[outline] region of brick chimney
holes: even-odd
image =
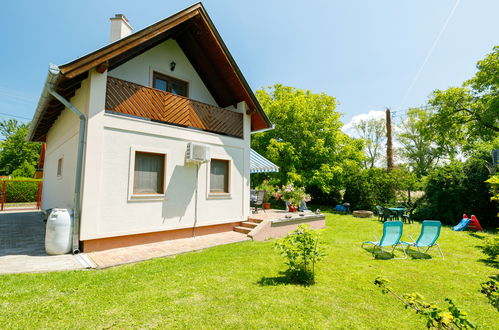
[[[133,29],[132,28],[130,24],[128,23],[128,19],[122,14],[116,14],[114,18],[110,18],[111,23],[110,42],[112,43],[125,37],[131,34]]]

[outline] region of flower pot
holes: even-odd
[[[292,205],[288,205],[288,211],[291,212],[297,212],[297,207]]]
[[[263,203],[263,208],[266,209],[270,209],[270,206],[271,204],[267,202],[268,203]]]

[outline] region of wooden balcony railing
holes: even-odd
[[[239,113],[200,102],[191,99],[137,84],[127,81],[108,76],[107,80],[106,107],[107,111],[115,112],[162,123],[194,128],[226,135],[238,137],[243,137],[243,115]]]

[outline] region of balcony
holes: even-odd
[[[200,102],[181,96],[140,85],[127,81],[108,76],[107,81],[106,102],[105,106],[106,112],[126,115],[132,117],[161,123],[191,128],[241,138],[243,137],[243,114],[239,113]]]

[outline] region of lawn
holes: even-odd
[[[113,327],[248,328],[388,328],[424,329],[424,322],[412,310],[407,310],[392,296],[383,294],[372,282],[379,275],[391,280],[393,289],[401,293],[418,292],[431,301],[444,306],[444,297],[449,297],[463,310],[469,313],[470,319],[482,328],[498,328],[498,313],[479,291],[480,283],[497,273],[497,269],[484,262],[485,255],[477,248],[486,234],[472,234],[468,232],[454,232],[444,227],[439,241],[446,258],[441,261],[435,249],[432,260],[374,260],[370,254],[359,246],[362,241],[372,239],[373,234],[380,236],[382,224],[374,219],[358,219],[342,215],[327,215],[328,228],[322,233],[328,257],[317,266],[316,285],[308,287],[284,283],[278,272],[285,269],[282,259],[275,252],[272,241],[262,242],[246,242],[216,247],[201,251],[98,271],[81,271],[0,276],[0,328],[106,328]],[[404,238],[418,236],[420,223],[405,226]]]

